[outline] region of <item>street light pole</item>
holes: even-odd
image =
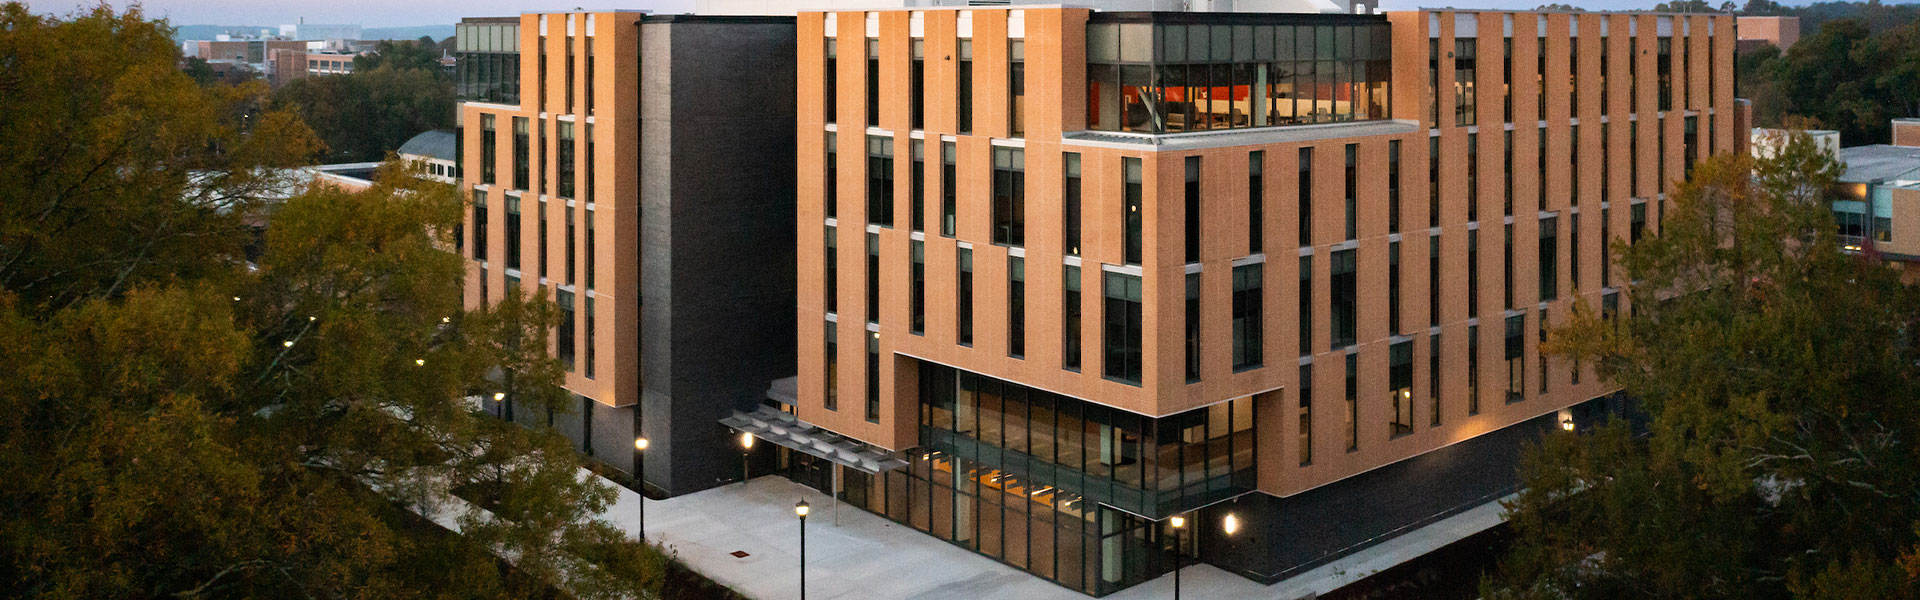
[[[1174,599],[1179,600],[1181,596],[1181,572],[1183,564],[1184,548],[1181,535],[1184,529],[1185,517],[1181,515],[1175,515],[1170,518],[1170,524],[1174,532],[1174,539],[1176,550],[1174,558],[1175,562],[1174,571]]]
[[[637,481],[638,504],[639,524],[639,537],[644,543],[645,539],[645,502],[644,489],[645,485],[644,470],[644,451],[649,447],[649,440],[644,437],[637,437],[634,443]]]
[[[806,519],[810,507],[806,501],[802,500],[795,505],[795,513],[799,516],[800,530],[800,548],[799,552],[800,568],[800,600],[805,600],[806,596],[805,569],[806,548],[805,539],[805,529]]]
[[[742,432],[739,438],[739,442],[742,449],[742,465],[743,471],[742,484],[747,483],[750,478],[750,453],[754,442],[754,438],[752,434],[748,432]]]

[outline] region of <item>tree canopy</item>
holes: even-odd
[[[1554,435],[1527,453],[1523,466],[1523,492],[1508,506],[1518,539],[1487,594],[1495,598],[1893,598],[1920,595],[1920,401],[1920,347],[1915,346],[1920,296],[1883,260],[1840,253],[1829,205],[1840,166],[1802,133],[1771,159],[1724,155],[1704,161],[1677,190],[1662,233],[1633,245],[1614,243],[1630,281],[1622,314],[1601,314],[1580,304],[1570,324],[1551,333],[1549,349],[1591,364],[1640,402],[1650,420],[1644,438],[1617,421],[1590,435]]]
[[[1826,22],[1815,33],[1803,37],[1784,53],[1770,46],[1739,58],[1736,77],[1739,95],[1754,99],[1756,124],[1769,127],[1781,127],[1789,117],[1810,117],[1822,126],[1839,131],[1846,145],[1886,143],[1892,118],[1920,116],[1920,20],[1875,33],[1863,20],[1844,19]]]
[[[358,62],[367,57],[356,58],[356,71],[349,74],[305,77],[289,82],[273,93],[273,103],[296,112],[319,135],[326,148],[324,155],[326,162],[377,162],[414,136],[427,130],[451,128],[455,125],[455,98],[452,83],[440,75],[437,61],[428,68],[410,68],[402,51],[392,57],[371,61],[376,67],[362,71]],[[415,48],[410,44],[401,44],[401,48]]]
[[[362,194],[303,184],[288,168],[308,163],[319,144],[295,114],[268,101],[263,84],[200,86],[182,70],[164,24],[104,6],[67,17],[40,16],[13,1],[0,6],[0,132],[11,144],[0,156],[0,414],[0,587],[9,595],[54,598],[240,597],[545,597],[606,598],[657,595],[664,558],[596,518],[614,498],[612,489],[580,475],[578,457],[552,429],[528,429],[485,415],[472,400],[504,393],[522,404],[568,410],[558,365],[546,352],[557,312],[545,298],[512,294],[491,310],[462,310],[463,262],[451,249],[465,201],[453,187],[413,178],[391,163]],[[463,533],[452,536],[413,511],[457,516]],[[433,513],[450,497],[465,498],[489,512]]]

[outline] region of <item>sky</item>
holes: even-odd
[[[694,0],[628,0],[609,3],[605,0],[327,0],[316,2],[295,2],[288,0],[146,0],[140,3],[151,17],[167,17],[173,24],[250,25],[270,26],[300,22],[335,24],[340,23],[377,27],[451,24],[466,16],[504,16],[528,12],[569,10],[577,7],[596,8],[649,9],[657,13],[678,13],[691,11]],[[1383,10],[1401,10],[1427,6],[1445,6],[1464,8],[1531,9],[1551,0],[1382,0]],[[1649,9],[1661,0],[1554,0],[1593,10]],[[98,0],[26,0],[34,12],[62,14],[96,5]],[[112,0],[108,3],[122,9],[135,2]]]

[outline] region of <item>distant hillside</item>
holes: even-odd
[[[454,35],[454,26],[449,24],[395,27],[363,27],[361,36],[365,39],[400,39],[413,40],[425,35],[431,35],[437,41]],[[217,34],[228,33],[258,33],[264,29],[278,32],[278,25],[197,25],[177,25],[173,39],[177,42],[192,40],[212,40]]]

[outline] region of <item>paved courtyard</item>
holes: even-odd
[[[648,538],[663,545],[698,572],[756,600],[799,599],[799,527],[792,505],[803,498],[813,507],[807,523],[807,596],[815,600],[862,599],[970,600],[979,598],[1086,599],[1083,595],[852,506],[840,506],[836,520],[833,500],[815,490],[776,476],[763,476],[744,484],[737,483],[666,500],[646,500],[646,527]],[[1478,507],[1278,584],[1265,586],[1203,563],[1183,570],[1183,597],[1198,599],[1291,599],[1328,591],[1501,522],[1497,503]],[[638,522],[638,495],[621,487],[618,501],[604,518],[630,532]],[[1170,574],[1108,596],[1117,600],[1172,597],[1173,578]]]

